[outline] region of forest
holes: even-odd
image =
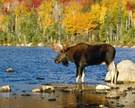
[[[44,46],[59,42],[68,44],[73,43],[81,42],[98,43],[108,43],[122,45],[131,45],[135,44],[135,0],[0,0],[0,45],[15,46],[19,45],[26,46],[31,46],[29,45],[37,46],[41,42]]]

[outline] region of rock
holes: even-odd
[[[122,104],[118,104],[117,107],[122,108],[126,106]]]
[[[0,88],[0,92],[11,92],[11,87],[8,85],[4,85],[6,86],[1,86]]]
[[[55,92],[55,88],[53,86],[49,85],[42,85],[41,87],[33,89],[32,92],[35,93],[40,93],[44,92],[48,93]]]
[[[38,43],[38,47],[43,47],[45,45],[42,43]]]
[[[116,91],[112,91],[108,93],[107,92],[106,98],[111,99],[119,99],[120,97],[119,93],[115,92]]]
[[[25,94],[21,94],[21,96],[30,96],[32,95],[27,93]]]
[[[42,93],[43,92],[50,92],[48,93],[53,92],[55,91],[55,90],[53,86],[49,85],[42,85],[40,89]]]
[[[27,47],[31,47],[32,45],[32,43],[30,43],[26,44]]]
[[[48,101],[56,101],[56,98],[49,98]]]
[[[40,93],[41,92],[40,88],[36,88],[31,91],[34,93]]]
[[[135,82],[135,63],[133,61],[129,60],[122,60],[121,62],[117,64],[117,68],[119,72],[117,80],[117,82],[124,82],[122,83],[131,82]],[[110,73],[109,71],[106,75],[105,80],[106,81],[110,81]]]
[[[109,86],[105,85],[97,85],[96,88],[96,90],[110,90],[111,88]]]
[[[71,92],[75,91],[71,88],[66,88],[61,91],[63,92]]]
[[[10,67],[6,69],[6,72],[14,72],[14,69]]]
[[[131,47],[131,48],[135,48],[135,45]]]
[[[130,48],[127,46],[123,46],[123,48]]]
[[[44,80],[44,78],[42,77],[36,77],[37,80]]]
[[[109,108],[104,105],[99,105],[99,108]]]

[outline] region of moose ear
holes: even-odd
[[[63,48],[62,44],[58,43],[55,43],[54,45],[53,43],[52,50],[56,52],[59,52],[64,49]]]

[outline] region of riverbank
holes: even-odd
[[[78,85],[74,84],[70,85],[71,84],[59,85],[61,84],[56,84],[54,85],[50,85],[53,86],[55,88],[55,92],[47,93],[35,93],[29,92],[31,93],[24,92],[16,94],[17,93],[0,93],[0,107],[3,108],[36,108],[34,107],[43,108],[86,108],[109,108],[111,107],[120,108],[124,107],[129,108],[134,108],[135,104],[135,84],[131,84],[117,85],[118,86],[117,89],[113,89],[109,91],[102,91],[100,92],[95,90],[95,85],[87,85],[83,84]]]

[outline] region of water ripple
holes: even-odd
[[[7,47],[0,47],[0,85],[8,84],[14,86],[14,91],[18,91],[25,85],[24,89],[25,88],[29,89],[28,90],[32,89],[29,87],[33,86],[38,85],[45,83],[75,83],[75,65],[72,63],[70,63],[69,67],[64,67],[63,65],[59,64],[59,65],[54,63],[54,60],[57,54],[52,51],[51,49],[47,48],[25,48]],[[99,83],[104,83],[104,78],[107,70],[105,65],[100,65],[96,66],[90,66],[86,68],[86,75],[85,79],[86,83],[96,84]],[[121,61],[121,60],[128,59],[135,61],[135,49],[123,48],[125,49],[119,48],[115,49],[117,50],[115,62],[117,63]],[[5,72],[6,68],[9,68],[7,67],[11,67],[16,71],[12,73],[9,73],[11,74]],[[40,77],[45,79],[39,80],[37,78],[37,77]]]

